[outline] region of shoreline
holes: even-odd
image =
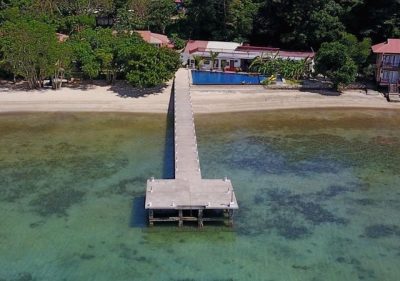
[[[205,87],[192,86],[191,91],[194,114],[208,114],[231,113],[299,109],[321,109],[325,108],[346,109],[400,109],[400,103],[393,102],[389,103],[380,93],[371,91],[367,96],[364,91],[348,91],[340,95],[334,92],[327,92],[292,90],[266,90],[260,87],[254,87],[240,86],[227,88],[223,87],[203,86]],[[0,113],[47,112],[111,112],[151,114],[167,114],[172,86],[172,82],[152,93],[138,94],[131,89],[127,88],[124,95],[113,90],[111,86],[93,86],[88,89],[63,88],[58,91],[47,90],[43,91],[37,91],[5,90],[0,88]]]

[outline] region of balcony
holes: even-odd
[[[379,85],[384,86],[386,86],[392,84],[400,84],[400,79],[396,82],[395,80],[391,80],[391,81],[388,79],[380,79],[379,81]]]
[[[382,62],[381,64],[381,68],[383,69],[392,70],[400,70],[400,63],[396,63]]]

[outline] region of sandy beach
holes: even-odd
[[[73,112],[77,111],[90,112],[124,112],[147,113],[167,113],[171,90],[171,81],[164,88],[142,93],[135,92],[132,88],[111,86],[96,86],[72,88],[65,87],[57,91],[50,90],[34,91],[17,90],[4,87],[0,89],[0,113],[11,112],[51,112],[60,111]],[[281,109],[304,108],[345,107],[376,108],[400,109],[400,103],[388,103],[380,93],[371,90],[366,95],[364,91],[347,91],[340,95],[334,92],[318,92],[291,90],[268,90],[260,86],[191,86],[191,91],[193,106],[195,113],[217,113],[251,111]]]

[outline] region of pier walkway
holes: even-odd
[[[221,179],[202,179],[197,144],[196,134],[191,99],[190,95],[189,70],[181,69],[176,73],[174,85],[174,138],[175,160],[175,179],[156,179],[152,178],[147,181],[145,207],[148,211],[149,215],[149,223],[151,226],[156,222],[178,222],[178,226],[182,226],[184,221],[188,221],[197,222],[199,227],[202,227],[204,222],[209,221],[228,221],[229,226],[233,224],[233,210],[238,209],[238,205],[231,181],[227,178]]]

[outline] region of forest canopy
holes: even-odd
[[[332,42],[340,39],[340,34],[344,32],[350,33],[361,39],[367,37],[371,38],[373,42],[380,42],[392,37],[400,37],[400,0],[266,0],[193,0],[188,3],[187,25],[183,25],[186,36],[198,39],[232,40],[239,41],[248,41],[255,45],[268,45],[289,48],[309,49],[311,47],[317,50],[323,42]]]
[[[0,0],[0,24],[7,20],[12,20],[18,14],[55,25],[57,30],[69,33],[79,30],[83,26],[96,26],[96,17],[103,16],[110,16],[116,28],[125,29],[149,29],[155,32],[170,34],[176,33],[180,38],[189,39],[220,40],[231,41],[250,42],[255,45],[268,45],[286,48],[308,49],[311,47],[318,50],[322,43],[335,41],[340,39],[340,34],[346,32],[354,35],[359,39],[368,37],[374,42],[380,42],[392,37],[400,37],[400,0],[240,0],[183,0],[186,13],[179,13],[173,0]]]

